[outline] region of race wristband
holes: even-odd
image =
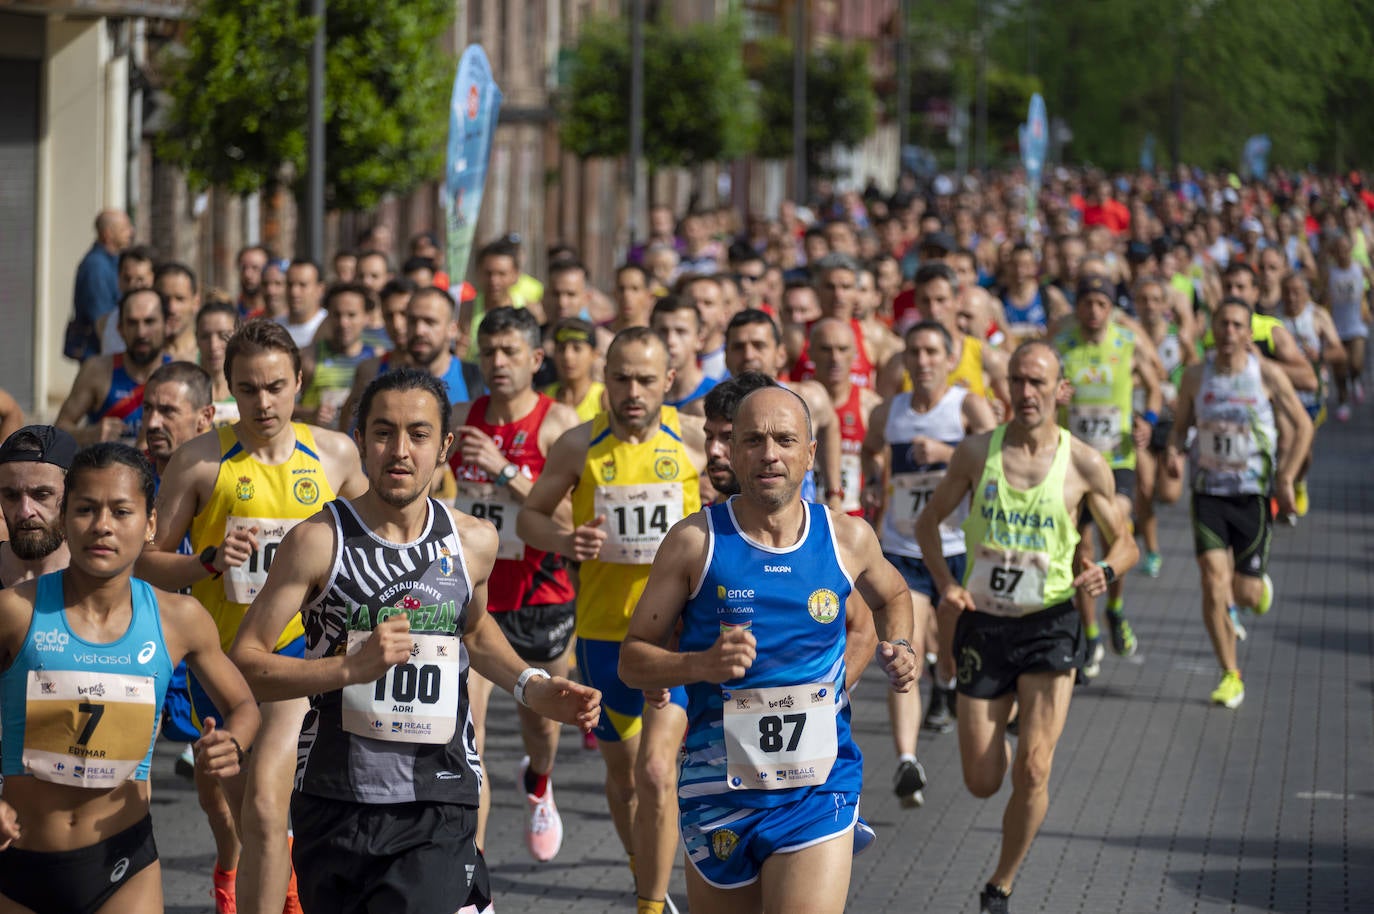
[[[531,667],[524,670],[518,678],[512,691],[514,697],[520,705],[530,707],[525,698],[525,690],[530,680],[536,676],[541,676],[546,679],[551,679],[550,675],[545,669]]]
[[[915,652],[913,647],[907,639],[896,639],[888,643],[894,646],[904,647],[915,657]]]
[[[1158,416],[1156,412],[1152,410],[1148,410],[1143,413],[1144,420],[1152,427],[1156,426],[1158,422]]]

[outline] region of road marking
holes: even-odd
[[[1357,794],[1351,794],[1322,790],[1315,791],[1300,791],[1295,795],[1298,800],[1334,800],[1347,802],[1357,798]]]

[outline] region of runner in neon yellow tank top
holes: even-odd
[[[1081,278],[1074,308],[1074,323],[1054,337],[1054,346],[1060,355],[1072,395],[1060,412],[1060,421],[1074,436],[1102,454],[1113,474],[1119,511],[1129,518],[1135,493],[1136,448],[1147,448],[1161,405],[1156,359],[1145,356],[1144,343],[1130,330],[1114,322],[1115,285],[1100,276],[1090,275]],[[1113,652],[1128,657],[1136,652],[1136,639],[1124,612],[1124,578],[1117,578],[1108,589],[1107,615]],[[1088,682],[1098,675],[1104,652],[1097,623],[1095,599],[1082,594],[1076,598],[1090,644],[1090,656],[1081,673]],[[1132,392],[1137,383],[1144,393],[1144,414],[1133,417]],[[1078,546],[1081,561],[1092,561],[1093,540],[1085,535]],[[1080,533],[1085,533],[1091,518],[1085,513],[1078,518]]]
[[[1111,472],[1101,454],[1056,425],[1055,400],[1067,388],[1054,350],[1042,341],[1023,344],[1010,360],[1011,420],[993,431],[964,438],[916,523],[916,537],[926,564],[941,593],[940,611],[958,615],[953,648],[958,665],[959,738],[965,783],[976,797],[987,798],[999,791],[1013,754],[1005,732],[1014,705],[1019,707],[1020,726],[1012,791],[1004,817],[1002,851],[981,901],[1005,908],[1015,875],[1045,815],[1051,760],[1066,720],[1076,669],[1087,656],[1087,641],[1071,599],[1079,591],[1094,598],[1138,560],[1138,552],[1115,494]],[[964,527],[970,561],[963,583],[954,579],[944,558],[940,524],[968,498],[971,514]],[[1078,535],[1073,522],[1086,507],[1110,546],[1103,561],[1095,564],[1075,556]]]
[[[139,561],[138,575],[169,591],[190,587],[220,625],[221,643],[230,645],[250,601],[265,580],[264,564],[287,527],[315,513],[331,492],[349,499],[367,488],[356,447],[345,435],[289,421],[301,382],[299,352],[282,326],[261,318],[244,324],[226,345],[225,372],[243,417],[237,424],[203,434],[179,448],[169,461],[158,496],[157,533]],[[237,876],[244,889],[237,902],[243,914],[276,914],[281,911],[291,877],[287,835],[287,814],[304,701],[266,703],[261,708],[263,724],[245,775],[224,784],[244,845]],[[176,548],[190,532],[196,554],[179,556]],[[302,631],[296,621],[278,638],[283,646]],[[248,775],[254,783],[251,804],[243,800]]]

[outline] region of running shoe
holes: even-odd
[[[1310,505],[1309,494],[1306,480],[1296,481],[1294,488],[1295,498],[1295,508],[1296,512],[1299,517],[1305,517],[1309,511]]]
[[[1105,650],[1100,636],[1089,639],[1088,650],[1088,659],[1084,666],[1080,668],[1081,679],[1086,683],[1091,683],[1100,673],[1102,661],[1105,655]]]
[[[1141,569],[1144,574],[1151,578],[1159,578],[1162,567],[1162,555],[1157,552],[1147,552],[1141,565]]]
[[[898,796],[900,804],[903,808],[917,808],[924,804],[922,789],[926,784],[926,775],[918,760],[901,761],[894,775],[893,784],[894,793]]]
[[[932,685],[929,700],[922,723],[922,729],[934,733],[949,733],[954,727],[954,690],[943,688],[937,683]]]
[[[1262,590],[1261,597],[1258,604],[1253,610],[1256,615],[1262,616],[1268,613],[1273,606],[1274,594],[1274,586],[1271,576],[1266,573],[1262,576]]]
[[[1222,705],[1229,709],[1234,709],[1240,706],[1244,698],[1244,687],[1239,671],[1227,671],[1218,686],[1211,694],[1212,703]]]
[[[236,914],[236,871],[224,872],[217,864],[212,871],[213,889],[212,893],[216,914]]]
[[[175,773],[180,776],[190,778],[194,778],[195,761],[193,749],[193,744],[187,743],[182,751],[178,756],[175,763]]]
[[[1365,400],[1365,392],[1363,387],[1362,380],[1357,379],[1352,383],[1353,393],[1353,397],[1357,405],[1358,404],[1363,404]]]
[[[1127,657],[1133,656],[1137,650],[1137,641],[1132,628],[1123,611],[1109,609],[1106,613],[1112,650],[1117,655]]]
[[[979,896],[980,914],[1009,914],[1009,894],[989,882]]]
[[[1248,636],[1248,631],[1241,621],[1239,611],[1235,606],[1228,608],[1228,614],[1237,640],[1244,641]]]
[[[488,902],[488,905],[480,910],[474,905],[468,905],[463,907],[458,910],[457,914],[494,914],[494,905]]]
[[[1335,416],[1336,420],[1343,423],[1348,422],[1351,418],[1352,412],[1349,404],[1340,404],[1335,411]]]
[[[876,833],[870,824],[860,816],[856,823],[854,831],[854,846],[853,855],[857,857],[866,851],[876,840]]]
[[[564,830],[562,821],[553,798],[553,791],[551,780],[546,786],[543,796],[536,796],[526,793],[528,816],[526,824],[526,840],[527,848],[533,859],[539,862],[550,862],[558,853],[561,848]],[[525,756],[518,767],[517,782],[524,789],[524,777],[529,765],[529,757]]]

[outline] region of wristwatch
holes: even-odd
[[[1103,570],[1107,584],[1113,583],[1117,578],[1115,570],[1106,561],[1098,561],[1096,564]]]
[[[215,567],[214,563],[218,554],[218,547],[211,545],[205,548],[198,556],[199,561],[208,573],[215,578],[219,578],[222,573]]]
[[[897,639],[890,642],[893,646],[901,646],[906,648],[908,652],[914,656],[915,652],[913,647],[907,639]]]
[[[507,463],[497,475],[493,481],[495,485],[505,486],[519,475],[519,468],[513,463]]]

